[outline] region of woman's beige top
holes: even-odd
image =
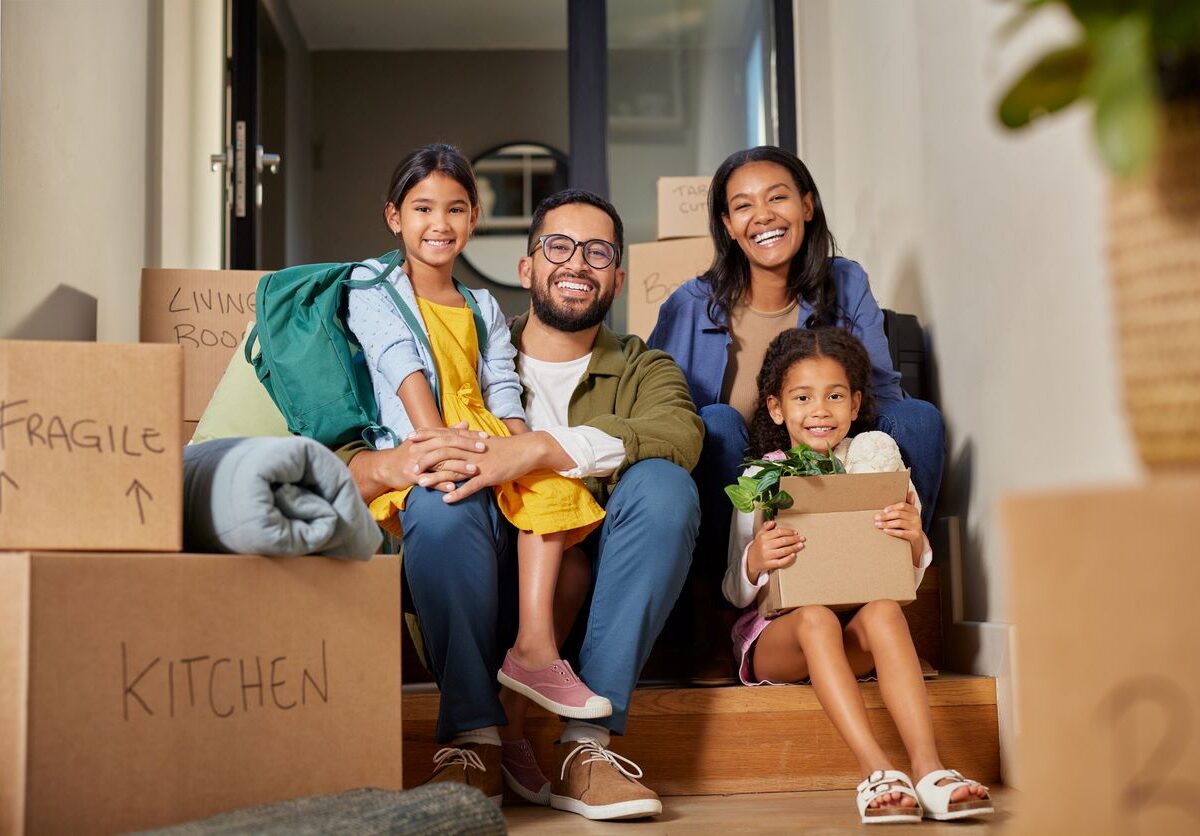
[[[757,405],[758,398],[757,379],[766,351],[772,340],[782,332],[795,327],[797,303],[793,302],[784,309],[771,312],[759,311],[744,304],[737,305],[731,313],[729,321],[730,337],[729,356],[721,391],[721,400],[735,408],[749,425]]]

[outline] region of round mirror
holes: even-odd
[[[463,253],[470,266],[488,280],[504,286],[520,287],[517,263],[525,254],[533,211],[542,199],[567,187],[567,159],[563,154],[545,145],[529,143],[503,145],[476,158],[473,163],[479,190],[480,218],[473,237]]]

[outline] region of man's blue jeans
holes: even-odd
[[[468,730],[508,723],[498,698],[496,673],[515,636],[517,619],[517,558],[514,531],[499,511],[491,491],[481,491],[452,506],[442,501],[443,493],[417,487],[410,492],[401,519],[404,530],[404,572],[425,640],[427,658],[442,692],[436,738],[443,743]],[[686,577],[699,523],[698,498],[694,482],[686,471],[664,459],[649,459],[636,463],[624,472],[607,503],[604,523],[582,544],[593,560],[593,587],[576,671],[588,687],[613,702],[613,716],[596,721],[619,735],[624,730],[631,696],[638,676]]]

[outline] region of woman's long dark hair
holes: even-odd
[[[828,226],[817,186],[805,164],[792,153],[773,146],[760,146],[736,152],[725,159],[714,174],[709,191],[709,224],[715,252],[713,263],[704,277],[710,288],[708,314],[715,323],[727,323],[731,312],[749,288],[750,272],[746,255],[726,230],[723,219],[728,213],[727,186],[734,172],[749,162],[770,162],[789,170],[800,196],[811,195],[814,207],[812,219],[805,224],[803,244],[790,265],[787,283],[788,297],[793,301],[806,300],[814,310],[806,326],[837,325],[842,316],[837,304],[837,295],[832,276],[831,264],[836,245]]]
[[[868,352],[861,342],[847,330],[836,327],[820,327],[811,329],[790,329],[778,335],[769,346],[757,378],[758,402],[750,427],[749,449],[752,456],[760,456],[773,451],[790,449],[792,445],[786,426],[774,424],[767,407],[767,397],[772,396],[782,400],[784,380],[789,369],[796,363],[809,359],[827,357],[839,363],[845,370],[852,393],[861,391],[862,397],[857,418],[851,428],[852,433],[868,430],[874,426],[874,398],[870,386],[872,366]]]

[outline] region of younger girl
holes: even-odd
[[[519,379],[513,362],[516,355],[501,309],[488,292],[463,288],[451,275],[455,258],[464,249],[479,217],[477,185],[468,162],[454,146],[435,144],[415,150],[399,164],[392,177],[384,213],[387,226],[403,243],[403,270],[398,265],[387,278],[396,292],[380,285],[349,292],[348,323],[364,349],[380,410],[380,422],[402,438],[414,429],[463,424],[494,437],[526,432]],[[499,682],[560,716],[584,720],[611,715],[611,701],[589,690],[560,656],[553,621],[553,601],[564,550],[579,542],[600,523],[604,513],[580,481],[539,473],[494,488],[503,515],[518,529],[519,624],[517,637],[498,674]],[[397,514],[403,507],[408,490],[388,492],[371,503],[371,512],[388,530],[398,531]]]
[[[863,823],[918,821],[923,817],[947,820],[992,813],[987,788],[941,766],[920,665],[900,606],[893,600],[875,600],[850,613],[836,613],[823,606],[803,606],[767,622],[752,606],[770,571],[792,565],[805,546],[804,534],[768,522],[754,535],[751,514],[737,513],[731,531],[728,568],[723,583],[724,594],[735,606],[748,607],[733,629],[734,653],[740,664],[740,678],[745,685],[792,683],[810,679],[820,702],[868,777],[858,786],[857,805]],[[804,443],[820,452],[830,448],[850,473],[899,471],[905,468],[895,441],[883,432],[873,431],[847,437],[857,422],[870,424],[873,401],[870,390],[871,360],[862,343],[842,328],[786,330],[771,342],[758,375],[758,406],[750,428],[750,451],[756,457]],[[918,782],[895,768],[872,733],[856,678],[876,671],[883,699],[900,733]],[[919,501],[911,487],[906,501],[881,509],[874,524],[884,534],[910,543],[915,582],[919,584],[932,555],[921,526]]]

